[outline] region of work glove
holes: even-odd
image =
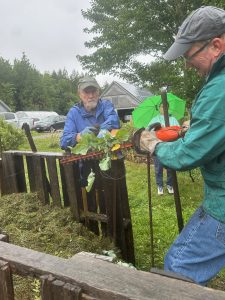
[[[149,153],[152,155],[154,154],[155,148],[158,143],[162,142],[161,140],[157,138],[156,134],[154,131],[150,131],[146,130],[143,128],[141,128],[134,133],[132,141],[136,152],[140,154],[145,154]]]
[[[80,133],[81,136],[85,134],[92,134],[90,133],[97,135],[99,131],[99,129],[93,126],[94,127],[89,126],[91,127],[85,127]]]
[[[101,129],[98,134],[97,136],[98,138],[102,138],[105,137],[106,134],[110,132],[109,131],[105,129]]]

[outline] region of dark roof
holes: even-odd
[[[115,82],[121,86],[131,94],[139,101],[137,102],[141,102],[147,97],[153,96],[153,94],[148,90],[144,88],[141,88],[129,83]]]

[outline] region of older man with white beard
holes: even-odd
[[[80,102],[72,107],[69,112],[68,112],[63,134],[61,138],[61,148],[66,150],[68,146],[74,147],[78,141],[82,138],[82,135],[93,132],[96,133],[100,130],[104,129],[109,131],[113,129],[119,129],[119,119],[117,114],[112,104],[109,100],[99,99],[100,91],[100,87],[95,78],[89,76],[85,76],[79,80],[78,89],[78,93],[80,98]]]

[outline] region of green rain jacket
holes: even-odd
[[[198,167],[200,167],[204,182],[204,190],[203,207],[208,214],[225,224],[225,54],[223,54],[214,64],[206,80],[205,84],[198,94],[192,106],[191,112],[192,116],[190,128],[183,139],[180,139],[174,142],[159,143],[156,148],[155,153],[162,164],[167,167],[176,170],[189,170]]]

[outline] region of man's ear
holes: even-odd
[[[225,51],[225,42],[223,38],[221,38],[217,37],[219,38],[215,38],[212,40],[211,47],[212,51],[213,49],[213,53],[215,57],[219,57],[221,54],[222,53]]]

